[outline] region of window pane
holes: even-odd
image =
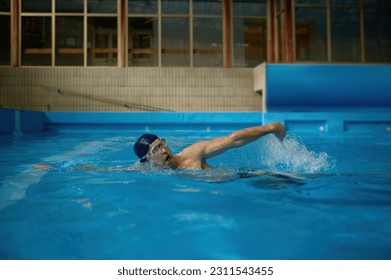
[[[117,18],[113,17],[88,17],[88,60],[87,64],[93,66],[117,66]]]
[[[284,25],[285,19],[285,13],[281,13],[277,18],[276,24],[277,24],[278,33],[277,36],[278,44],[277,61],[282,62],[286,61],[286,43],[285,39],[286,39],[285,33],[286,29]]]
[[[22,12],[51,12],[52,10],[52,0],[22,0]]]
[[[275,0],[276,4],[276,8],[277,14],[281,11],[284,10],[285,2],[287,0]]]
[[[0,11],[5,12],[10,12],[10,0],[0,0]]]
[[[0,65],[10,65],[10,16],[0,16],[0,25],[2,29],[2,31],[0,34]]]
[[[52,32],[51,19],[50,17],[22,17],[22,65],[51,65],[51,54],[52,50],[51,43],[51,36]]]
[[[194,27],[193,36],[194,40],[193,45],[194,45],[193,56],[194,66],[213,67],[219,67],[223,66],[222,38],[222,19],[200,18],[195,18],[193,22],[193,29]]]
[[[128,66],[158,66],[158,22],[157,18],[129,18],[129,43]]]
[[[346,4],[348,5],[355,4],[359,4],[361,0],[330,0],[330,4],[333,5],[342,5]]]
[[[190,59],[189,50],[190,46],[189,39],[189,18],[162,18],[162,66],[190,66]]]
[[[295,3],[298,4],[326,4],[326,0],[296,0]]]
[[[84,9],[84,0],[56,0],[56,12],[67,12],[78,13],[82,13]]]
[[[193,14],[202,15],[222,15],[222,1],[220,0],[193,0]]]
[[[390,5],[390,1],[388,0],[364,0],[364,5],[367,4],[373,5],[374,4],[388,4],[388,8]]]
[[[69,17],[58,16],[56,19],[56,65],[68,66],[72,65],[77,66],[83,65],[83,17]]]
[[[162,13],[165,14],[189,14],[189,0],[162,0]]]
[[[301,61],[327,61],[327,42],[326,19],[326,9],[318,8],[297,8],[295,18],[296,16],[296,60]]]
[[[233,0],[233,15],[236,16],[266,16],[266,0]]]
[[[131,14],[157,14],[158,12],[158,1],[156,0],[148,0],[150,1],[142,0],[129,0],[128,5],[128,12]]]
[[[88,5],[87,3],[88,9],[88,13],[116,13],[117,11],[117,0],[88,0]]]
[[[364,9],[365,37],[365,58],[367,62],[391,62],[391,28],[390,30],[391,22],[391,9]]]
[[[331,32],[332,54],[332,62],[356,62],[360,61],[360,22],[359,9],[353,8],[340,8],[338,9],[331,9]]]
[[[266,20],[258,19],[234,19],[234,65],[241,67],[253,67],[258,65],[266,60]]]

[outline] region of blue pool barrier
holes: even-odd
[[[266,113],[254,112],[220,112],[216,113],[194,112],[106,112],[99,113],[93,112],[34,112],[15,110],[8,110],[0,109],[1,122],[0,127],[1,135],[22,135],[27,133],[44,131],[71,132],[87,132],[93,130],[114,130],[118,129],[130,131],[183,130],[202,130],[206,131],[221,130],[234,130],[278,121],[284,124],[289,132],[296,133],[308,132],[318,134],[334,135],[338,136],[347,133],[361,134],[366,133],[375,133],[379,135],[391,135],[391,112],[310,112],[270,112]]]
[[[261,124],[263,116],[261,112],[102,112],[98,113],[92,112],[75,112],[71,113],[63,112],[49,112],[45,114],[46,116],[46,125],[47,129],[59,131],[71,131],[89,128],[99,127],[104,130],[119,129],[149,131],[154,131],[163,129],[174,130],[211,130],[238,129]]]
[[[391,65],[330,65],[324,64],[320,65],[274,64],[266,64],[266,109],[268,112],[315,111],[353,111],[357,110],[374,111],[391,111]]]
[[[40,132],[45,129],[45,114],[42,112],[23,110],[5,109],[1,108],[0,111],[0,135],[21,135],[25,133]]]
[[[9,135],[14,133],[15,127],[15,115],[14,110],[10,109],[0,109],[0,135]]]

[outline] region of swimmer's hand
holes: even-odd
[[[88,165],[83,165],[85,166],[80,166],[73,169],[76,170],[98,170],[111,171],[112,169],[110,168],[100,167]]]
[[[47,170],[53,169],[54,167],[44,164],[39,164],[32,166],[32,169],[36,169]]]
[[[84,165],[84,166],[75,167],[75,168],[69,170],[75,170],[79,171],[86,170],[94,170],[113,171],[128,171],[133,172],[131,171],[135,171],[139,170],[132,167],[120,168],[101,167],[88,165]],[[55,167],[44,164],[38,164],[31,167],[33,169],[47,170],[56,169]]]
[[[84,166],[75,167],[74,170],[87,170],[96,169],[96,167],[88,165],[84,165]]]
[[[112,171],[133,171],[128,168],[121,168],[103,167],[87,165],[83,165],[85,166],[80,166],[73,169],[74,170],[95,170]]]
[[[284,139],[286,135],[286,130],[284,126],[281,123],[277,122],[273,124],[273,134],[282,142]]]

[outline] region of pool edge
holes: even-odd
[[[62,131],[71,128],[78,128],[78,130],[97,129],[104,127],[112,129],[143,130],[147,131],[157,129],[186,130],[236,129],[238,128],[259,125],[278,121],[285,125],[289,132],[306,132],[333,135],[340,135],[346,133],[371,133],[391,135],[391,112],[364,112],[360,111],[346,112],[222,112],[43,112],[7,109],[1,108],[0,115],[2,121],[0,125],[0,136],[19,135],[50,130]]]

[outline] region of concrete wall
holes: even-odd
[[[62,68],[18,68],[0,67],[0,107],[44,111],[148,111],[152,110],[163,111],[262,111],[262,98],[260,94],[254,92],[253,69],[249,68],[125,68],[76,68],[72,67]]]

